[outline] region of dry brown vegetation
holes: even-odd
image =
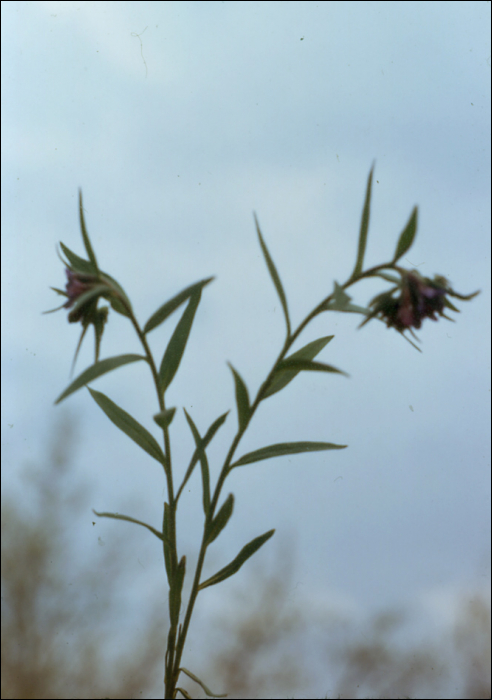
[[[88,487],[74,481],[73,471],[68,470],[73,444],[71,423],[65,423],[43,464],[24,467],[26,498],[22,505],[2,496],[2,598],[1,697],[5,699],[30,698],[161,698],[165,620],[155,615],[155,604],[149,603],[148,620],[122,644],[115,637],[111,625],[119,599],[110,582],[117,580],[123,548],[106,547],[99,552],[107,575],[100,581],[98,560],[84,566],[76,548],[81,544],[76,534],[83,502]],[[273,564],[273,573],[260,575],[254,568],[255,587],[244,573],[244,588],[238,589],[228,609],[235,612],[211,623],[213,633],[207,639],[207,654],[199,659],[205,682],[218,691],[228,691],[228,698],[311,698],[305,688],[319,687],[318,697],[342,698],[385,697],[442,697],[440,689],[453,670],[459,668],[459,681],[454,698],[490,698],[490,605],[478,595],[462,608],[461,618],[446,641],[446,654],[440,644],[401,647],[393,642],[393,635],[405,623],[405,615],[389,611],[374,618],[361,636],[346,622],[343,635],[334,635],[324,622],[316,627],[289,598],[291,561],[283,552]],[[321,660],[321,671],[312,664],[312,649],[305,640],[315,638],[316,652]],[[193,697],[205,697],[190,680],[183,685]],[[117,646],[117,655],[110,653]]]

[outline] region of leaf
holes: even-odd
[[[235,383],[236,403],[237,405],[239,430],[243,431],[247,424],[250,413],[250,405],[248,391],[246,386],[239,374],[230,363],[228,363],[234,377]]]
[[[92,365],[79,375],[56,400],[55,404],[59,403],[68,396],[84,386],[88,383],[109,372],[123,365],[141,360],[147,360],[144,356],[133,354],[126,354],[112,357],[99,361]]]
[[[199,590],[203,590],[205,588],[218,583],[228,578],[236,573],[240,569],[247,559],[251,557],[266,541],[272,537],[275,531],[274,529],[273,529],[254,539],[246,545],[244,546],[235,559],[209,579],[199,585]]]
[[[402,257],[411,247],[415,238],[417,228],[418,208],[414,207],[408,222],[401,234],[399,238],[392,264],[396,263],[398,259]]]
[[[202,478],[203,498],[203,505],[205,516],[207,516],[210,508],[210,477],[208,461],[205,450],[202,445],[203,440],[191,417],[189,415],[184,408],[185,415],[193,435],[198,453],[198,458],[200,458]]]
[[[267,248],[261,233],[257,218],[255,213],[254,217],[259,240],[267,265],[269,271],[282,305],[285,317],[287,329],[287,337],[290,338],[291,332],[290,322],[286,297],[278,274],[275,266]]]
[[[90,262],[85,260],[74,253],[66,246],[60,241],[60,246],[68,261],[68,265],[62,258],[63,263],[72,269],[76,272],[87,275],[92,275],[97,276],[97,270],[94,265]]]
[[[211,524],[207,537],[207,545],[214,541],[227,524],[232,514],[234,505],[234,495],[231,493],[224,502]]]
[[[181,606],[181,598],[186,566],[186,556],[183,556],[178,565],[176,573],[170,587],[169,598],[170,623],[172,628],[176,627],[179,620],[179,614]]]
[[[176,373],[182,358],[190,332],[194,318],[201,296],[201,290],[199,289],[192,296],[182,316],[177,325],[165,351],[161,364],[159,372],[161,391],[164,393],[172,381]]]
[[[92,509],[95,514],[100,517],[105,517],[129,522],[133,523],[138,524],[146,528],[162,541],[164,536],[157,530],[151,526],[144,522],[128,516],[122,515],[116,513],[104,512],[99,512],[94,509]]]
[[[163,429],[167,428],[171,423],[174,417],[176,408],[174,407],[160,412],[153,416],[153,418],[157,425]]]
[[[188,287],[182,291],[163,305],[149,318],[144,327],[143,332],[148,333],[159,325],[179,307],[183,303],[215,278],[212,276]]]
[[[331,443],[321,442],[293,442],[291,443],[281,443],[268,446],[247,454],[242,457],[229,468],[232,468],[274,457],[305,452],[309,452],[338,449],[342,449],[347,447],[347,445],[339,445]]]
[[[227,694],[218,694],[213,692],[195,675],[184,667],[181,667],[180,670],[190,677],[194,681],[202,687],[207,696],[217,698],[222,698],[227,697]]]
[[[290,371],[293,369],[297,369],[301,371],[319,371],[333,373],[339,373],[348,377],[349,375],[345,372],[325,363],[315,362],[309,360],[288,358],[280,362],[277,368],[277,372]]]
[[[334,334],[329,336],[323,337],[309,343],[305,346],[288,357],[286,360],[299,359],[304,359],[311,360],[334,338]],[[300,369],[295,370],[291,370],[282,372],[274,375],[270,384],[263,395],[263,398],[268,398],[282,389],[293,380],[300,370]]]
[[[111,421],[134,441],[138,445],[151,456],[158,461],[165,467],[166,465],[166,459],[159,445],[153,436],[139,423],[129,414],[117,405],[104,394],[87,387],[95,401],[106,414]]]
[[[350,279],[352,279],[360,275],[362,271],[367,239],[370,215],[370,205],[373,173],[374,169],[374,164],[369,174],[367,184],[365,200],[363,209],[359,236],[357,257],[354,270]]]
[[[324,305],[323,311],[333,311],[359,313],[365,315],[370,313],[368,309],[351,303],[351,298],[339,284],[335,280],[334,285],[333,299]]]
[[[207,446],[211,441],[217,431],[225,421],[229,411],[221,415],[210,427],[205,435],[197,446],[191,460],[182,483],[176,496],[176,503],[184,487],[191,475],[196,464],[196,463]],[[193,423],[190,418],[185,409],[183,409],[190,425]]]
[[[98,266],[96,258],[92,248],[88,233],[86,228],[84,215],[83,211],[82,194],[81,189],[79,189],[79,209],[80,223],[81,231],[85,249],[91,262],[96,270],[98,272]]]

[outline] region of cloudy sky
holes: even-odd
[[[110,423],[85,390],[55,408],[52,402],[66,386],[80,328],[67,324],[65,312],[40,315],[61,302],[49,288],[64,286],[64,272],[55,250],[59,240],[83,256],[77,213],[77,188],[82,187],[87,225],[100,265],[123,285],[141,323],[183,287],[214,274],[217,278],[204,290],[182,365],[166,396],[167,405],[179,407],[172,431],[174,465],[182,475],[193,444],[181,407],[186,407],[202,433],[220,413],[233,409],[209,451],[215,476],[236,429],[233,383],[227,360],[239,370],[253,398],[284,342],[284,317],[255,234],[254,210],[285,289],[294,329],[318,302],[349,277],[355,262],[358,231],[368,172],[376,161],[366,266],[390,261],[398,236],[416,203],[420,210],[416,243],[401,263],[426,275],[443,274],[462,294],[482,289],[473,302],[460,302],[456,323],[426,321],[420,332],[422,354],[378,321],[356,330],[361,317],[327,312],[308,326],[295,348],[324,335],[336,335],[318,358],[345,370],[351,377],[308,373],[261,406],[238,450],[238,455],[274,442],[319,439],[349,445],[347,450],[279,458],[236,469],[224,488],[237,496],[234,518],[215,546],[207,575],[228,562],[247,541],[273,527],[295,554],[297,595],[356,611],[439,597],[438,592],[490,584],[490,323],[490,3],[482,2],[11,2],[2,4],[2,471],[6,487],[19,492],[18,465],[41,454],[57,415],[68,410],[81,424],[75,472],[91,478],[94,488],[80,536],[96,546],[90,508],[126,512],[159,526],[165,491],[159,466]],[[156,409],[150,375],[137,362],[93,383],[159,437],[151,418]],[[183,551],[193,558],[200,526],[200,483],[197,472],[184,496],[179,536]],[[102,357],[141,350],[129,324],[113,311],[103,340]],[[178,318],[178,313],[149,336],[158,363]],[[386,288],[382,280],[353,287],[354,302],[363,305]],[[160,572],[160,550],[142,530],[142,556]],[[94,361],[90,334],[79,355],[75,376]],[[104,520],[97,531],[110,543],[113,528],[131,526]],[[274,539],[255,556],[271,558]]]

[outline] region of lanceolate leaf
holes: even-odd
[[[201,290],[197,289],[191,298],[180,320],[177,325],[169,342],[162,360],[159,372],[161,390],[165,392],[175,375],[181,361],[191,329],[194,318],[201,296]]]
[[[232,514],[234,505],[234,496],[231,492],[221,507],[211,524],[207,537],[207,545],[214,541],[227,524]]]
[[[84,386],[88,383],[109,372],[117,368],[126,364],[147,359],[143,356],[135,354],[126,354],[109,358],[99,361],[92,365],[79,375],[56,400],[55,404],[59,403],[68,396]]]
[[[186,565],[186,556],[183,556],[178,565],[177,570],[170,587],[169,598],[170,622],[172,627],[178,626],[179,614],[181,606],[181,601],[182,589],[185,575]]]
[[[285,317],[287,329],[287,337],[290,337],[291,333],[291,329],[289,316],[286,297],[277,271],[275,266],[264,241],[260,229],[257,219],[255,214],[255,222],[260,244],[271,276],[281,302]]]
[[[84,274],[97,276],[97,270],[95,266],[90,262],[85,260],[74,253],[66,246],[60,241],[60,246],[68,261],[69,267],[75,271]],[[63,263],[67,264],[64,260]]]
[[[225,421],[229,411],[228,411],[222,415],[212,424],[203,438],[202,437],[193,455],[189,466],[187,470],[183,481],[176,496],[176,501],[177,501],[185,485],[190,477],[197,462],[207,446],[211,441],[218,430]],[[192,421],[184,408],[184,410],[191,428]]]
[[[184,408],[185,415],[193,435],[198,453],[198,457],[200,460],[202,477],[203,499],[203,505],[205,516],[207,516],[210,508],[210,477],[208,461],[205,450],[203,446],[203,440],[194,422]]]
[[[209,579],[199,585],[199,589],[201,590],[209,586],[214,585],[228,578],[236,573],[242,566],[266,541],[272,537],[275,531],[274,528],[263,535],[256,538],[243,547],[242,549],[235,559]]]
[[[89,391],[96,402],[112,422],[125,433],[145,451],[164,466],[166,465],[166,459],[159,445],[153,436],[139,423],[129,414],[117,405],[105,395],[88,387]]]
[[[417,229],[418,208],[415,207],[412,212],[407,224],[400,236],[398,242],[394,257],[392,262],[396,263],[398,259],[402,257],[410,248],[413,243]]]
[[[149,318],[144,327],[144,333],[148,333],[159,325],[169,317],[178,307],[206,285],[212,281],[215,277],[209,277],[186,288],[163,305]]]
[[[363,210],[360,228],[357,257],[355,267],[351,277],[352,279],[358,276],[362,271],[367,239],[370,215],[370,203],[371,197],[372,181],[374,166],[373,166],[369,174],[366,191],[366,195]]]
[[[288,357],[286,360],[302,359],[311,360],[334,338],[334,334],[329,336],[323,337],[309,343],[305,346]],[[263,395],[263,398],[268,398],[282,389],[293,380],[301,369],[291,369],[289,370],[280,372],[274,376],[268,388]]]
[[[116,513],[104,512],[99,512],[93,509],[93,512],[99,517],[103,517],[120,520],[133,523],[138,524],[148,529],[153,534],[161,540],[163,540],[163,535],[153,527],[144,522],[134,518]]]
[[[278,372],[287,371],[294,369],[309,371],[318,371],[344,374],[345,376],[349,376],[347,373],[332,366],[323,363],[311,361],[312,360],[295,359],[289,358],[280,362],[277,369]]]
[[[246,386],[239,374],[230,363],[228,363],[234,377],[235,383],[236,403],[237,405],[239,429],[243,430],[247,424],[250,412],[250,405],[248,391]]]
[[[86,251],[88,255],[89,259],[94,266],[97,272],[98,268],[97,261],[91,245],[88,233],[86,228],[84,215],[83,211],[82,194],[81,190],[79,188],[79,210],[81,231],[84,244]]]
[[[323,442],[293,442],[291,443],[283,443],[271,445],[247,454],[240,458],[238,461],[231,465],[231,469],[235,467],[244,465],[274,457],[307,452],[321,451],[325,450],[342,449],[347,447],[347,445],[341,445]]]

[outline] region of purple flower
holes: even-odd
[[[398,268],[401,279],[397,285],[389,291],[376,296],[369,304],[372,310],[365,320],[359,325],[363,325],[376,316],[384,321],[388,327],[392,327],[401,332],[414,328],[419,329],[424,319],[429,318],[437,322],[438,315],[450,319],[444,313],[445,307],[458,311],[449,300],[447,296],[453,296],[466,300],[470,299],[479,292],[466,296],[454,292],[444,277],[437,275],[432,280],[421,276],[416,270],[410,271]]]

